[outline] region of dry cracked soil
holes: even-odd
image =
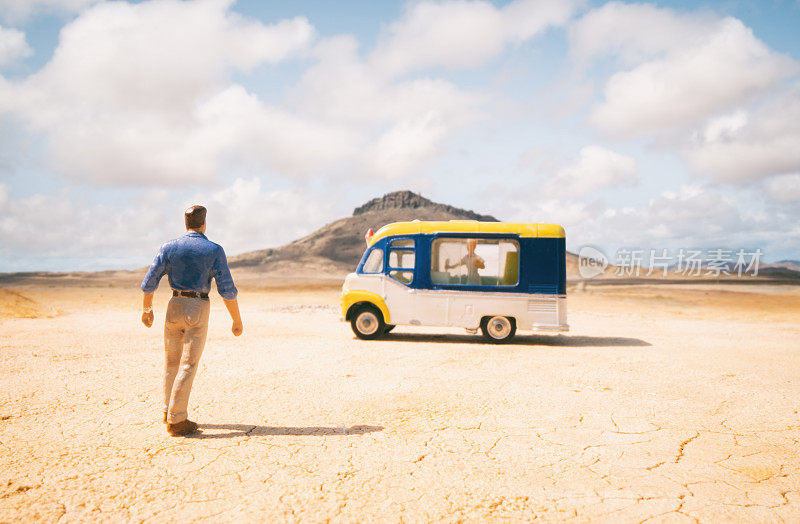
[[[211,329],[191,399],[190,414],[203,431],[187,439],[168,436],[162,423],[159,393],[163,361],[162,328],[167,295],[162,288],[156,296],[156,324],[148,331],[139,322],[140,294],[136,289],[17,287],[12,298],[33,314],[0,317],[0,521],[310,521],[314,522],[401,521],[739,522],[800,522],[800,293],[797,289],[647,288],[607,288],[570,294],[569,335],[521,335],[513,345],[493,346],[459,330],[399,327],[382,341],[355,340],[348,325],[338,320],[336,291],[242,291],[245,335],[235,339],[219,297],[212,300]]]

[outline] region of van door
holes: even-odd
[[[390,312],[392,324],[424,325],[439,326],[447,325],[448,297],[442,296],[441,292],[428,289],[421,289],[420,284],[414,281],[419,272],[415,271],[418,265],[427,263],[418,256],[421,251],[417,251],[418,246],[412,238],[391,240],[388,247],[385,295],[388,308]],[[415,241],[422,242],[422,238]]]
[[[387,255],[385,272],[388,278],[385,278],[384,296],[390,315],[392,324],[418,324],[419,322],[416,317],[414,304],[416,292],[413,287],[416,262],[415,242],[413,238],[393,239],[387,247]]]

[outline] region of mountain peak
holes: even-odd
[[[296,262],[302,260],[326,260],[330,263],[343,264],[338,268],[352,268],[357,263],[365,249],[364,234],[368,229],[377,230],[388,223],[417,220],[445,221],[450,220],[472,220],[497,222],[496,218],[448,205],[437,203],[410,191],[396,191],[371,200],[354,210],[353,216],[337,220],[304,237],[282,247],[250,252],[229,258],[229,266],[235,267],[269,265],[280,262]]]
[[[497,219],[491,216],[478,214],[470,210],[459,209],[453,206],[437,203],[430,200],[414,192],[405,190],[388,193],[381,197],[375,198],[356,208],[353,213],[353,217],[368,213],[389,210],[428,208],[445,213],[455,214],[466,219],[497,222]]]
[[[378,211],[388,209],[403,209],[425,207],[431,207],[435,203],[409,190],[404,190],[388,193],[381,197],[375,198],[356,208],[353,213],[354,216],[374,211]]]

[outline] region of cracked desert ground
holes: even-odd
[[[521,335],[513,345],[494,346],[456,329],[398,328],[383,341],[360,342],[338,318],[336,290],[241,290],[245,334],[236,339],[218,295],[212,298],[211,330],[191,399],[190,414],[203,430],[193,438],[170,438],[159,417],[163,316],[168,295],[163,284],[156,297],[156,323],[150,331],[139,324],[140,294],[135,284],[128,287],[14,286],[3,288],[0,321],[0,521],[302,521],[411,521],[734,522],[799,522],[800,512],[800,289],[763,286],[674,286],[589,288],[569,293],[571,332],[565,335]]]

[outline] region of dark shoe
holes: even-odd
[[[167,424],[167,413],[166,410],[163,414],[163,423]]]
[[[182,436],[190,434],[197,430],[198,426],[195,422],[189,421],[188,419],[174,424],[168,423],[167,428],[168,433],[172,436]]]

